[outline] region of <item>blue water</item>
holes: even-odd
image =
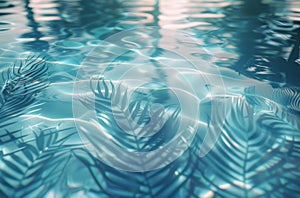
[[[296,0],[222,0],[184,0],[176,1],[158,0],[154,1],[140,0],[123,1],[119,0],[65,0],[61,1],[47,0],[1,0],[0,8],[0,197],[187,197],[300,197],[300,191],[300,79],[300,60],[299,56],[300,36],[300,3]]]

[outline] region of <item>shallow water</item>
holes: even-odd
[[[0,5],[0,70],[1,74],[0,117],[0,178],[0,197],[255,197],[298,197],[300,184],[298,180],[300,173],[300,123],[299,119],[300,103],[300,61],[299,56],[300,34],[300,2],[293,0],[287,1],[249,0],[205,1],[181,0],[176,2],[164,0],[149,1],[81,0],[56,1],[52,0],[23,0],[9,1],[1,0]]]

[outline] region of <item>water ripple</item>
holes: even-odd
[[[41,53],[48,57],[50,86],[41,93],[34,94],[32,98],[38,98],[40,106],[34,106],[21,117],[21,122],[12,119],[10,124],[0,122],[0,159],[5,163],[0,169],[7,174],[2,177],[1,189],[5,184],[4,195],[20,197],[29,196],[47,197],[55,196],[70,197],[74,196],[133,197],[202,197],[206,196],[227,197],[272,196],[279,197],[299,195],[299,163],[300,151],[299,147],[300,81],[300,2],[296,0],[201,0],[182,0],[178,1],[162,0],[153,1],[145,0],[41,0],[0,0],[0,73],[6,73],[15,60],[30,53]],[[85,67],[98,66],[120,51],[121,47],[103,40],[114,34],[132,28],[142,28],[151,26],[158,27],[156,32],[137,31],[135,35],[128,35],[119,39],[133,51],[121,55],[109,66],[108,72],[113,78],[117,71],[121,76],[127,67],[140,66],[131,78],[138,79],[144,77],[155,82],[163,78],[175,83],[177,77],[171,69],[162,70],[162,66],[157,64],[157,60],[176,68],[195,88],[195,96],[203,98],[199,104],[202,108],[199,117],[199,132],[193,144],[182,157],[166,167],[155,171],[144,173],[127,173],[108,167],[83,148],[71,147],[75,141],[64,136],[64,132],[71,130],[75,132],[72,115],[71,102],[73,95],[73,82],[79,67],[83,60],[87,60]],[[202,142],[204,132],[214,126],[221,132],[214,148],[206,157],[200,159],[198,152]],[[187,68],[177,56],[168,54],[161,48],[176,50],[178,46],[185,48],[184,54],[189,55],[195,62],[202,61],[201,70]],[[175,40],[166,29],[181,31],[196,42],[188,42]],[[203,89],[199,88],[199,78],[204,72],[212,82]],[[44,125],[54,127],[55,131],[45,135],[32,129],[37,128],[44,129]],[[94,59],[85,57],[95,46],[101,49]],[[18,91],[2,85],[13,85],[3,79],[0,84],[5,92]],[[157,147],[162,138],[157,136],[148,146]],[[20,87],[29,89],[38,86],[35,81]],[[128,141],[114,131],[110,131],[121,142]],[[167,94],[160,92],[155,95],[157,100],[161,99]],[[226,119],[222,122],[211,123],[214,114],[217,120]],[[26,178],[20,182],[19,178],[15,179],[15,174]],[[217,79],[222,79],[222,85],[213,82]],[[149,45],[156,46],[149,50],[144,48]],[[211,108],[214,101],[218,108]],[[65,130],[58,126],[67,125]],[[117,160],[119,156],[110,157]],[[225,104],[225,110],[220,107]],[[189,98],[196,97],[188,94]]]

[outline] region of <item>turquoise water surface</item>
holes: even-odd
[[[173,0],[61,0],[1,0],[0,8],[0,197],[202,197],[300,197],[300,51],[300,3],[296,0]]]

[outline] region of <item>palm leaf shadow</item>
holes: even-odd
[[[148,151],[157,148],[158,142],[167,141],[171,139],[176,131],[178,126],[178,121],[180,113],[180,109],[176,106],[172,105],[165,108],[158,108],[154,110],[151,109],[151,105],[146,96],[142,98],[134,98],[130,101],[127,90],[128,88],[121,84],[116,85],[110,81],[106,81],[103,79],[98,79],[95,89],[91,84],[91,87],[95,95],[95,105],[92,103],[90,98],[84,98],[80,100],[84,105],[95,109],[98,117],[98,121],[103,128],[105,130],[116,139],[119,145],[125,146],[128,150]],[[156,133],[152,132],[157,129]]]
[[[59,172],[57,173],[53,170],[61,171],[64,164],[64,159],[66,149],[72,145],[66,146],[62,144],[75,132],[69,132],[68,129],[58,131],[51,129],[44,128],[37,132],[26,133],[22,130],[16,128],[20,127],[17,122],[19,121],[21,115],[39,110],[40,103],[37,98],[39,93],[45,89],[48,85],[48,66],[44,57],[36,56],[30,56],[22,60],[18,61],[6,71],[2,73],[0,81],[1,88],[0,97],[0,156],[1,160],[0,197],[26,197],[43,195],[59,178]],[[62,131],[65,135],[59,135]]]
[[[1,197],[41,197],[46,195],[57,183],[60,179],[61,175],[65,169],[70,157],[71,150],[82,146],[77,144],[66,143],[77,131],[73,128],[66,128],[58,131],[55,126],[54,128],[45,128],[38,130],[40,131],[33,132],[34,136],[33,138],[17,138],[17,149],[8,153],[1,152],[1,163],[2,165],[0,169],[2,175],[0,179],[1,190],[0,193]]]
[[[251,197],[255,196],[268,197],[272,196],[279,197],[290,196],[294,194],[299,194],[299,188],[300,184],[296,177],[300,174],[299,161],[300,154],[299,145],[300,130],[295,122],[290,121],[291,117],[285,117],[286,113],[277,113],[283,109],[272,109],[264,109],[256,103],[255,105],[248,103],[244,97],[232,97],[231,102],[222,132],[213,149],[203,158],[196,157],[197,171],[193,176],[195,181],[203,180],[202,185],[204,191],[211,192],[216,196],[224,197]],[[260,99],[256,98],[248,101],[256,101]],[[264,100],[259,103],[264,103]]]
[[[0,80],[2,87],[0,94],[0,123],[10,120],[17,117],[21,115],[27,107],[37,108],[38,104],[35,103],[36,99],[36,95],[48,86],[48,76],[47,72],[48,68],[46,61],[42,58],[38,56],[28,56],[25,60],[17,61],[13,66],[9,68],[7,72],[2,72],[2,79]]]
[[[145,197],[172,197],[181,195],[186,197],[189,193],[189,180],[193,170],[193,166],[190,162],[191,158],[190,152],[186,152],[182,157],[166,167],[151,171],[145,172],[128,172],[110,167],[104,163],[85,149],[77,149],[73,151],[75,158],[72,164],[77,171],[77,174],[84,175],[88,179],[84,182],[76,181],[82,184],[76,189],[72,189],[72,191],[66,191],[64,188],[64,196],[71,196],[85,189],[89,189],[89,193],[85,191],[86,195],[93,193],[98,196],[117,197],[137,197],[141,196]],[[73,171],[72,167],[68,167],[70,171]],[[65,174],[71,174],[70,172]]]
[[[173,197],[177,195],[185,195],[189,194],[187,185],[193,170],[193,164],[190,163],[191,159],[191,152],[187,151],[178,159],[166,167],[151,171],[143,172],[137,172],[133,173],[120,170],[108,166],[88,151],[88,150],[82,149],[73,153],[83,165],[83,167],[89,171],[90,177],[94,181],[92,189],[107,196],[116,196],[131,197],[142,196],[155,197],[159,196],[166,197]],[[91,102],[91,98],[83,98],[81,102],[92,109],[95,108],[99,119],[98,120],[102,127],[121,145],[125,147],[124,149],[142,151],[150,151],[156,149],[168,140],[171,139],[178,128],[178,118],[181,110],[173,106],[167,107],[165,111],[172,110],[168,117],[164,119],[164,123],[159,132],[150,137],[144,136],[137,140],[135,134],[126,133],[115,121],[116,117],[122,120],[128,117],[137,122],[141,123],[142,127],[138,128],[133,127],[129,130],[137,130],[143,134],[149,128],[143,128],[143,123],[149,122],[149,115],[146,111],[149,106],[143,99],[134,98],[130,104],[127,90],[122,89],[120,84],[117,88],[114,83],[103,79],[99,79],[95,87],[91,85],[93,91],[95,95],[95,103]],[[151,115],[157,115],[158,119],[162,116],[169,115],[159,109]],[[104,147],[92,137],[88,137],[89,141],[102,147]],[[156,159],[145,162],[148,163],[156,163]],[[75,170],[82,170],[81,167]],[[117,158],[123,156],[114,156]],[[104,152],[112,152],[110,150]]]
[[[22,134],[22,131],[17,127],[19,118],[22,114],[27,113],[38,111],[41,104],[37,99],[39,93],[43,90],[48,86],[48,66],[44,57],[32,55],[24,59],[16,61],[13,66],[12,66],[2,73],[0,79],[1,90],[0,93],[0,149],[10,149],[8,150],[14,149],[16,141],[20,138],[27,136],[26,134]]]

